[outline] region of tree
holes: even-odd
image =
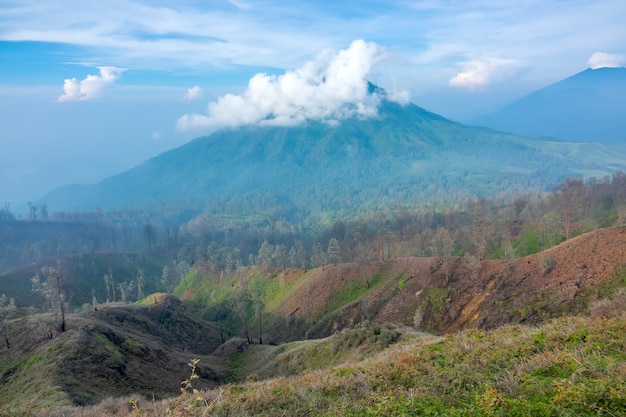
[[[274,246],[266,240],[264,240],[258,252],[256,260],[257,264],[266,268],[270,267],[272,263],[273,254],[274,250]]]
[[[326,264],[326,256],[325,252],[322,247],[317,241],[313,246],[312,250],[311,259],[311,263],[314,268],[322,266]]]
[[[433,245],[433,252],[442,259],[446,278],[446,283],[449,279],[450,275],[450,269],[449,267],[450,259],[452,255],[454,247],[454,241],[451,237],[447,229],[439,227],[433,238],[432,247]]]
[[[250,296],[257,316],[259,329],[259,344],[263,344],[263,314],[265,307],[264,299],[266,291],[266,285],[262,278],[256,278],[252,284],[252,287],[250,292]]]
[[[137,282],[137,300],[143,299],[145,297],[144,292],[145,278],[145,274],[143,269],[138,269]]]
[[[9,202],[5,202],[3,208],[0,208],[0,221],[5,220],[15,220],[15,216],[11,211]]]
[[[148,223],[144,225],[143,231],[145,240],[148,247],[148,252],[151,252],[152,248],[156,241],[156,228],[149,223]]]
[[[288,253],[285,245],[279,244],[274,247],[273,259],[275,259],[280,267],[284,270],[286,269],[286,264]]]
[[[295,268],[298,264],[297,251],[295,247],[296,246],[291,246],[291,247],[288,254],[288,258],[290,266]]]
[[[47,221],[49,216],[48,215],[48,208],[47,204],[42,204],[40,208],[41,216],[41,217],[43,221]]]
[[[161,282],[167,293],[171,293],[178,280],[178,277],[176,272],[176,268],[166,265],[163,268],[161,278]],[[183,262],[185,261],[180,261]]]
[[[5,340],[6,348],[10,350],[10,342],[8,336],[8,332],[6,326],[7,319],[8,321],[15,312],[16,308],[13,298],[9,298],[3,293],[0,297],[0,332]]]
[[[468,214],[472,222],[470,229],[470,233],[473,240],[477,258],[480,260],[484,259],[487,246],[488,225],[487,216],[487,202],[483,199],[478,201],[472,201],[468,202]]]
[[[129,282],[125,281],[119,284],[118,285],[118,289],[120,296],[121,301],[124,303],[129,302],[132,297],[135,288],[135,284],[132,280]]]
[[[105,284],[107,296],[107,302],[111,301],[114,302],[116,301],[116,287],[111,268],[109,268],[108,273],[106,273],[103,277]]]
[[[381,259],[385,261],[385,239],[389,231],[389,222],[387,218],[387,210],[383,210],[385,211],[380,211],[376,213],[376,217],[377,231],[380,248]]]
[[[510,240],[507,239],[502,246],[503,254],[504,255],[504,259],[508,259],[508,260],[516,258],[516,252]]]
[[[297,240],[295,244],[295,245],[297,252],[300,265],[300,266],[303,270],[305,274],[307,270],[307,256],[306,249],[303,242],[298,240]]]
[[[248,286],[248,284],[242,276],[239,281],[239,287],[235,290],[233,298],[232,297],[233,308],[239,317],[244,328],[245,336],[249,345],[253,342],[250,333],[250,323],[251,295]]]
[[[45,267],[41,269],[41,273],[46,279],[42,282],[38,274],[31,280],[33,285],[32,289],[34,293],[38,294],[44,299],[44,306],[54,309],[58,308],[60,315],[60,321],[58,327],[59,332],[63,332],[66,330],[65,311],[65,296],[62,290],[64,276],[63,265],[62,261],[57,261],[57,267]]]
[[[552,192],[549,197],[549,201],[557,212],[561,221],[564,231],[566,240],[569,240],[573,224],[582,209],[582,204],[585,191],[584,183],[582,179],[577,179],[567,178],[556,188]]]
[[[341,259],[341,252],[340,254],[341,249],[339,243],[337,239],[333,237],[333,238],[330,239],[327,250],[327,258],[329,263],[332,263],[336,265]]]
[[[28,202],[29,212],[29,219],[32,221],[36,221],[37,219],[37,214],[39,207],[33,203],[32,202]]]
[[[478,274],[482,266],[481,261],[477,257],[467,252],[463,256],[463,260],[465,264],[469,270],[471,274],[471,278],[474,279],[478,278]]]

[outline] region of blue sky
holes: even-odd
[[[130,168],[146,159],[220,127],[246,123],[294,123],[307,118],[335,119],[357,113],[365,118],[377,104],[363,99],[360,82],[365,78],[381,86],[398,100],[407,100],[445,116],[461,121],[593,66],[623,66],[626,62],[626,2],[622,0],[402,0],[322,1],[182,0],[176,1],[108,0],[102,3],[73,0],[0,0],[0,200],[18,204],[39,198],[56,187],[72,183],[91,183]]]

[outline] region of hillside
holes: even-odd
[[[574,318],[557,319],[538,327],[518,325],[501,327],[492,331],[468,330],[438,339],[407,334],[397,343],[360,359],[333,362],[329,355],[343,356],[348,351],[362,349],[357,332],[343,332],[325,340],[271,347],[275,356],[264,362],[268,355],[259,354],[260,346],[245,352],[238,361],[256,363],[257,371],[263,365],[324,359],[327,365],[291,376],[258,381],[258,374],[249,374],[246,383],[230,384],[211,390],[193,390],[195,382],[176,398],[162,401],[132,397],[128,399],[110,400],[92,407],[51,407],[38,412],[28,407],[9,409],[13,416],[42,416],[58,415],[88,417],[113,416],[244,416],[403,416],[407,415],[444,416],[574,416],[623,415],[626,411],[626,355],[626,322],[622,311],[618,309],[612,317]],[[340,347],[336,354],[333,347]]]
[[[247,320],[256,339],[258,316],[251,294],[258,287],[261,295],[255,296],[263,305],[266,341],[281,342],[328,336],[338,329],[350,327],[365,320],[415,326],[419,329],[440,334],[467,327],[492,328],[509,323],[538,323],[547,318],[584,310],[598,288],[611,283],[626,265],[626,233],[620,226],[586,233],[543,252],[517,259],[485,260],[476,265],[461,257],[406,257],[368,263],[348,263],[332,264],[306,271],[290,268],[243,267],[229,275],[217,276],[200,263],[178,285],[176,293],[191,310],[208,320],[220,322],[231,336],[243,336],[243,321]],[[103,276],[112,274],[118,289],[117,300],[121,301],[120,286],[126,286],[126,301],[134,301],[138,295],[138,269],[144,273],[143,294],[161,290],[162,262],[148,255],[85,254],[63,258],[64,279],[62,285],[70,311],[92,305],[94,295],[98,304],[112,299]],[[31,279],[46,266],[55,266],[55,259],[47,259],[27,267],[0,274],[0,287],[6,296],[15,299],[19,307],[42,307],[43,300],[33,292]]]
[[[263,336],[266,341],[281,342],[329,336],[339,329],[350,328],[363,321],[370,320],[376,323],[394,323],[437,334],[452,333],[465,328],[491,329],[506,324],[538,324],[550,318],[586,312],[596,297],[614,292],[616,288],[625,286],[626,233],[623,228],[609,228],[586,233],[541,253],[511,260],[485,260],[474,266],[463,258],[400,258],[366,264],[351,263],[325,266],[304,273],[295,269],[279,270],[246,269],[231,277],[217,280],[209,274],[198,272],[188,275],[178,287],[178,293],[191,309],[208,318],[221,317],[222,323],[235,335],[244,336],[244,326],[246,319],[254,340],[258,338],[258,315],[252,302],[241,304],[236,300],[250,300],[248,295],[255,288],[263,287]],[[243,307],[246,315],[240,315]]]
[[[597,69],[589,69],[536,91],[511,103],[492,113],[470,120],[471,124],[488,127],[521,135],[553,137],[567,140],[598,143],[622,146],[626,144],[626,121],[623,116],[626,109],[626,68],[601,68]]]
[[[464,126],[410,104],[405,106],[385,101],[379,109],[379,117],[366,120],[349,119],[334,125],[312,122],[296,127],[251,127],[221,130],[155,157],[132,169],[94,185],[67,186],[52,192],[40,200],[52,209],[63,210],[100,208],[105,209],[137,207],[203,207],[214,212],[240,216],[251,213],[301,210],[308,214],[328,211],[353,213],[379,207],[383,204],[412,204],[446,196],[460,201],[472,196],[493,196],[517,191],[544,190],[559,183],[564,177],[585,174],[608,174],[616,167],[598,159],[587,162],[585,154],[562,156],[570,146],[555,144],[553,149],[540,149],[535,141],[486,129]]]
[[[202,363],[198,371],[200,378],[196,383],[202,387],[211,387],[224,380],[226,374],[219,361],[208,356],[221,342],[219,330],[214,325],[189,315],[177,299],[160,295],[150,297],[143,306],[127,305],[101,305],[98,310],[69,316],[66,332],[58,333],[55,328],[56,319],[51,314],[37,314],[11,320],[6,327],[11,349],[0,349],[0,403],[7,407],[30,405],[37,409],[53,405],[90,404],[97,403],[107,398],[133,394],[163,398],[179,394],[180,383],[187,375],[187,364],[191,358],[202,358]]]
[[[536,401],[545,404],[549,398],[538,396],[545,389],[553,400],[555,395],[583,395],[594,401],[625,388],[609,380],[599,380],[599,375],[623,376],[623,343],[618,341],[619,353],[603,341],[609,328],[622,333],[623,320],[571,318],[578,315],[611,316],[621,313],[624,303],[626,244],[626,229],[619,227],[585,233],[544,252],[516,259],[483,261],[477,266],[463,258],[400,258],[365,264],[336,264],[307,271],[258,267],[242,268],[231,276],[215,277],[198,267],[183,280],[176,290],[183,302],[172,296],[149,296],[138,305],[109,304],[68,316],[68,331],[58,334],[52,314],[37,314],[5,320],[4,331],[11,343],[10,349],[0,348],[0,399],[6,410],[43,409],[97,403],[107,398],[135,395],[164,398],[180,393],[180,382],[189,377],[189,360],[199,358],[197,388],[208,388],[232,382],[279,376],[265,386],[281,387],[288,375],[303,387],[310,383],[313,375],[347,387],[327,397],[328,391],[320,391],[318,400],[326,404],[354,389],[359,397],[380,387],[394,392],[393,407],[402,407],[407,395],[402,389],[417,386],[419,377],[408,369],[419,369],[425,357],[423,374],[435,378],[420,391],[411,391],[411,407],[441,407],[448,394],[454,407],[481,406],[480,396],[495,395],[504,415],[521,400],[527,407]],[[223,400],[223,407],[237,407],[229,401],[241,401],[239,394],[264,388],[255,384],[206,392],[192,408]],[[594,355],[576,356],[575,362],[564,360],[588,345],[593,350],[596,342],[601,346]],[[356,403],[382,412],[384,404],[365,396]],[[596,405],[620,410],[619,396]],[[605,361],[601,372],[585,372],[587,366],[598,367],[596,360]],[[349,376],[366,376],[367,381],[351,386]],[[598,392],[577,391],[587,383],[600,387]],[[177,408],[182,404],[165,401],[151,406]],[[289,391],[285,404],[303,399]],[[451,383],[448,372],[455,372],[462,384]],[[550,352],[550,365],[539,359]],[[462,388],[474,394],[457,396]],[[537,361],[536,367],[527,368],[528,361]],[[563,381],[561,389],[551,381]],[[149,407],[137,397],[145,411]],[[273,399],[274,394],[258,393]],[[371,381],[387,381],[382,386]],[[315,393],[319,385],[308,388]],[[545,325],[557,317],[560,321]],[[258,413],[256,408],[245,412]]]
[[[274,416],[403,416],[407,415],[432,416],[545,416],[574,415],[579,416],[622,415],[626,412],[625,357],[624,353],[626,322],[622,316],[618,319],[591,319],[573,318],[556,320],[537,328],[521,326],[506,326],[491,332],[467,331],[437,341],[418,339],[386,351],[360,362],[343,364],[289,378],[282,377],[260,382],[236,385],[201,394],[206,402],[186,403],[194,405],[191,416],[233,416],[237,415]]]

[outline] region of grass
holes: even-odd
[[[15,408],[37,409],[56,406],[70,404],[68,396],[55,381],[54,376],[59,371],[59,365],[57,361],[59,354],[63,351],[66,339],[61,337],[49,342],[43,341],[49,345],[46,350],[34,350],[27,346],[17,346],[10,352],[6,352],[0,363],[0,416],[12,414]],[[44,322],[47,317],[39,317],[38,321],[29,316],[18,319],[14,322],[19,323],[20,328],[33,339],[43,339],[44,335],[43,330],[45,326]]]
[[[316,286],[316,280],[323,275],[323,268],[314,269],[305,274],[298,270],[283,271],[276,268],[266,269],[255,267],[240,270],[244,272],[220,276],[197,270],[192,271],[184,277],[181,283],[175,288],[174,293],[182,298],[189,310],[207,320],[219,321],[229,336],[244,336],[244,324],[237,309],[237,300],[241,300],[241,290],[245,287],[254,292],[255,285],[264,288],[262,297],[264,324],[264,334],[270,336],[269,340],[287,341],[304,338],[307,331],[312,328],[312,324],[299,316],[295,316],[290,328],[285,330],[285,320],[280,317],[286,313],[280,309],[291,300],[299,299],[300,306],[304,305],[304,286],[313,281],[312,288]],[[310,320],[322,326],[338,314],[342,309],[393,279],[380,273],[368,278],[356,277],[334,282],[333,285],[340,283],[328,296],[319,302],[319,296],[313,295],[309,302],[317,306],[310,313]],[[258,317],[249,302],[247,316],[250,327],[257,331]],[[396,289],[399,278],[395,278],[392,290]]]
[[[283,344],[279,346],[261,345],[250,345],[242,352],[233,356],[231,360],[231,369],[232,381],[244,381],[251,376],[260,379],[281,376],[292,376],[341,364],[358,362],[366,359],[397,343],[405,343],[416,338],[422,338],[426,336],[404,335],[392,326],[386,325],[379,325],[369,322],[364,322],[355,328],[343,330],[328,338],[292,342]]]
[[[199,356],[198,374],[203,378],[219,371],[222,385],[213,390],[199,390],[190,386],[184,395],[160,401],[134,396],[115,401],[106,399],[94,407],[68,408],[68,400],[52,376],[73,357],[76,365],[85,368],[84,358],[72,352],[80,344],[52,340],[47,351],[31,352],[18,360],[0,362],[0,388],[9,387],[9,392],[27,393],[29,401],[4,395],[0,402],[14,401],[0,409],[0,415],[47,415],[37,403],[41,401],[57,415],[236,416],[310,415],[333,416],[403,415],[488,416],[531,416],[626,415],[626,282],[626,270],[622,270],[594,287],[582,287],[567,311],[556,303],[556,292],[547,291],[523,306],[529,311],[518,311],[520,318],[534,313],[543,324],[539,326],[507,325],[491,331],[469,330],[443,337],[400,334],[397,328],[367,322],[356,328],[342,331],[323,339],[301,341],[279,345],[247,345],[245,341],[216,356]],[[96,327],[87,332],[90,356],[99,355],[93,366],[83,374],[94,380],[99,368],[123,370],[126,375],[116,383],[122,384],[129,375],[137,376],[135,388],[155,376],[148,371],[147,361],[164,358],[162,348],[154,349],[152,338],[145,338],[136,332],[152,321],[139,320],[139,312],[150,315],[155,322],[148,327],[165,342],[168,354],[177,358],[174,368],[160,369],[160,376],[175,381],[173,395],[177,395],[188,362],[198,350],[193,344],[196,337],[207,339],[207,332],[219,333],[211,326],[186,324],[188,310],[177,300],[164,297],[157,306],[151,294],[145,306],[102,306],[96,315],[118,326],[110,331]],[[423,316],[448,314],[445,301],[455,295],[445,287],[423,288],[416,302]],[[267,279],[266,303],[275,303],[281,285],[286,295],[302,284],[303,277],[294,274],[287,282],[280,283],[281,274],[263,277],[251,272],[249,279]],[[413,282],[400,275],[382,273],[370,280],[370,288],[384,298],[400,286],[410,289]],[[340,280],[335,299],[347,303],[368,287],[362,277]],[[190,275],[193,283],[213,292],[214,301],[224,296],[216,290],[219,282],[227,291],[232,286],[226,277],[214,282],[199,275]],[[87,380],[74,378],[74,390],[90,394]],[[214,367],[218,357],[231,367]],[[537,257],[538,268],[551,266]],[[20,369],[25,377],[18,379],[12,378]],[[71,329],[89,329],[75,322]],[[130,391],[120,391],[108,395],[127,395]],[[25,330],[41,333],[41,328]],[[116,366],[123,357],[124,367]],[[490,314],[500,314],[497,308]]]
[[[446,337],[434,344],[416,343],[394,347],[370,360],[306,372],[296,377],[280,377],[268,381],[226,386],[219,401],[209,409],[199,408],[194,415],[221,416],[272,416],[276,415],[321,416],[373,416],[378,415],[401,416],[559,416],[624,415],[626,410],[626,324],[624,318],[561,318],[540,327],[507,326],[491,332],[473,330]],[[206,392],[206,397],[216,397],[216,392]]]
[[[263,381],[263,374],[252,375],[247,382],[225,385],[213,390],[195,390],[193,377],[188,378],[186,389],[178,397],[158,402],[136,397],[105,401],[95,406],[79,408],[61,407],[33,413],[26,408],[9,410],[13,416],[44,416],[62,409],[66,416],[241,416],[569,416],[625,415],[626,411],[626,315],[617,311],[612,317],[569,317],[556,319],[538,327],[515,325],[502,327],[492,331],[470,330],[440,338],[402,336],[394,341],[388,337],[394,333],[392,328],[370,324],[322,340],[292,343],[280,346],[255,346],[240,356],[239,365],[252,371],[251,363],[269,363],[269,367],[281,365],[283,375]]]
[[[342,288],[333,292],[328,303],[327,310],[329,313],[344,307],[354,301],[357,300],[371,291],[375,289],[385,281],[384,277],[380,275],[375,275],[369,281],[365,282],[365,280],[356,280],[350,281]]]

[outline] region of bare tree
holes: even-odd
[[[145,240],[148,247],[148,252],[151,252],[152,248],[156,241],[156,229],[152,224],[148,223],[144,225],[143,231]]]
[[[145,274],[143,269],[138,269],[137,282],[137,300],[143,299],[145,297],[144,292],[145,278]]]
[[[468,214],[472,222],[470,229],[470,233],[473,240],[476,252],[476,256],[481,260],[485,258],[485,254],[487,246],[488,227],[486,201],[484,200],[480,200],[478,201],[472,201],[468,202]]]
[[[264,299],[266,291],[266,284],[261,278],[257,278],[253,283],[250,293],[252,303],[253,303],[255,311],[257,315],[259,330],[259,344],[263,344],[263,313],[265,309],[265,304]]]
[[[274,247],[274,251],[272,256],[283,270],[283,272],[286,268],[286,263],[288,255],[288,253],[285,245],[279,244]]]
[[[36,221],[37,219],[37,214],[39,207],[35,204],[31,202],[28,202],[29,212],[29,219],[32,221]]]
[[[233,308],[239,317],[243,326],[246,339],[250,345],[252,342],[252,338],[250,334],[250,311],[252,298],[247,283],[244,279],[241,279],[239,284],[240,286],[235,291],[233,299],[232,297]]]
[[[298,264],[297,251],[295,247],[296,246],[291,246],[291,247],[288,253],[288,260],[291,267],[297,267]]]
[[[465,264],[469,270],[471,274],[471,278],[474,279],[478,278],[478,274],[482,266],[481,261],[477,257],[467,252],[463,256],[463,260]]]
[[[510,240],[507,239],[503,244],[502,246],[504,258],[509,260],[512,259],[516,258],[516,252]]]
[[[340,262],[341,258],[341,250],[339,242],[335,237],[330,239],[327,250],[327,259],[329,263],[336,264]]]
[[[59,260],[56,267],[45,267],[41,269],[41,273],[46,279],[42,282],[38,274],[31,280],[33,287],[33,292],[40,295],[44,301],[44,306],[55,309],[58,308],[60,315],[60,321],[58,326],[58,330],[63,333],[66,329],[65,312],[66,307],[65,302],[65,296],[62,289],[64,276],[63,263]]]
[[[314,268],[322,266],[326,264],[326,254],[322,247],[317,241],[313,246],[312,250],[311,259],[311,263]]]
[[[7,319],[8,321],[15,312],[16,308],[13,298],[9,298],[3,293],[0,297],[0,332],[5,340],[6,348],[10,350],[10,342],[8,336],[8,332],[6,326]]]
[[[450,276],[450,268],[449,263],[453,252],[454,246],[454,241],[451,237],[447,229],[440,227],[434,235],[432,244],[433,246],[433,252],[442,259],[446,280],[448,283]]]
[[[49,216],[48,213],[48,208],[47,204],[42,204],[40,208],[41,217],[43,221],[47,221]]]
[[[178,280],[178,277],[175,266],[164,265],[161,277],[161,281],[167,293],[171,293],[176,284]],[[180,261],[183,262],[185,261]]]
[[[120,294],[120,298],[123,303],[130,302],[132,296],[135,289],[135,282],[131,280],[130,282],[125,281],[117,285],[119,294]]]
[[[103,277],[105,284],[107,295],[107,302],[111,301],[114,302],[116,301],[116,286],[114,280],[111,267],[110,269],[109,267],[108,273],[106,273]]]
[[[582,204],[585,193],[585,187],[582,179],[577,179],[567,178],[556,188],[552,192],[549,197],[551,204],[558,214],[564,230],[566,240],[570,239],[573,224],[580,213],[582,209]]]
[[[0,221],[3,220],[15,220],[15,216],[11,211],[10,204],[9,202],[5,202],[3,208],[0,208]]]
[[[306,249],[303,242],[298,240],[297,240],[295,244],[296,249],[300,265],[300,266],[306,274],[307,268],[307,256]]]
[[[264,239],[258,253],[256,260],[257,264],[266,268],[271,267],[274,250],[274,246]]]

